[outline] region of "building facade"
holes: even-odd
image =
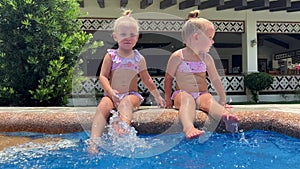
[[[227,93],[228,100],[232,99],[233,102],[244,102],[249,101],[249,95],[243,83],[244,75],[253,72],[266,72],[272,74],[274,81],[271,87],[263,91],[260,96],[260,101],[283,101],[300,100],[296,91],[300,89],[300,80],[299,71],[297,67],[300,62],[300,22],[298,18],[300,18],[299,3],[295,1],[269,1],[261,0],[249,2],[243,0],[239,1],[204,1],[148,0],[135,0],[129,1],[119,0],[83,0],[81,10],[84,16],[79,18],[82,23],[82,29],[93,34],[94,40],[104,42],[104,46],[100,47],[96,53],[85,56],[85,62],[83,67],[85,74],[89,79],[83,84],[83,88],[78,91],[74,91],[74,95],[93,95],[95,88],[101,92],[101,87],[97,79],[97,71],[104,55],[107,49],[116,45],[111,37],[113,21],[121,15],[121,8],[131,9],[135,18],[139,20],[140,26],[140,38],[136,48],[140,50],[145,57],[150,71],[157,86],[163,93],[163,75],[167,61],[171,53],[182,46],[180,31],[188,13],[193,10],[198,9],[202,10],[200,16],[210,20],[214,23],[216,29],[215,44],[211,51],[216,63],[217,68],[222,78],[222,82]],[[139,83],[140,92],[147,92],[143,84]],[[213,86],[210,86],[210,91],[214,92]]]

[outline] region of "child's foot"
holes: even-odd
[[[205,132],[206,131],[201,131],[197,129],[194,127],[192,127],[192,128],[188,130],[185,134],[187,139],[192,139],[200,136],[204,134]]]
[[[92,154],[98,154],[99,153],[98,150],[97,145],[93,143],[93,144],[90,145],[88,149],[88,152]]]
[[[231,114],[223,114],[222,119],[224,121],[226,128],[226,130],[232,132],[236,132],[237,128],[237,123],[238,125],[239,121],[238,117],[235,116]]]
[[[123,126],[119,123],[121,123],[121,121],[116,121],[112,123],[112,128],[117,132],[119,136],[121,136],[125,133],[125,129],[121,127]]]

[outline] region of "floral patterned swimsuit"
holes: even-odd
[[[201,73],[206,72],[206,64],[202,61],[196,61],[198,62],[192,61],[185,61],[184,58],[183,53],[181,48],[181,57],[182,61],[180,65],[178,66],[177,71],[180,72],[197,73]],[[201,95],[205,93],[207,93],[207,91],[198,92],[187,92],[188,93],[192,95],[194,99],[196,99]],[[174,100],[174,99],[178,93],[182,92],[186,92],[187,91],[181,90],[177,90],[172,94],[171,99]],[[204,56],[205,57],[206,57],[205,53]]]
[[[123,69],[132,70],[138,73],[140,72],[139,67],[139,62],[141,61],[142,57],[140,53],[137,50],[133,50],[134,53],[134,57],[132,58],[128,58],[120,57],[118,54],[116,49],[108,49],[107,52],[111,55],[112,61],[111,71],[112,70]],[[130,95],[135,95],[139,97],[142,103],[144,99],[138,92],[134,91],[129,91],[129,92],[117,94],[121,101],[125,96]]]

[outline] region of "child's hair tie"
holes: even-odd
[[[130,10],[124,10],[123,15],[126,16],[131,17],[131,15],[132,11]]]
[[[188,16],[188,19],[194,18],[198,18],[199,14],[200,14],[200,10],[193,10],[195,11],[191,11]]]

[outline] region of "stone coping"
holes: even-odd
[[[0,132],[19,132],[23,131],[28,132],[34,132],[56,134],[86,131],[89,131],[91,126],[96,107],[12,107],[0,107]],[[238,116],[240,120],[239,129],[240,131],[259,130],[269,130],[279,132],[296,138],[300,138],[300,105],[265,105],[235,106],[235,104],[232,113]],[[132,126],[133,125],[140,134],[153,134],[177,132],[182,132],[182,127],[178,119],[178,111],[174,109],[161,109],[154,107],[142,107],[134,113]],[[209,124],[216,124],[216,126],[207,130],[218,132],[226,132],[223,122],[216,121],[215,122],[209,118],[205,112],[197,111],[195,125],[200,128]]]

